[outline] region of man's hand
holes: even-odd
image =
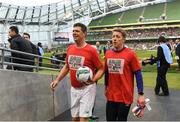
[[[83,86],[89,85],[95,83],[95,81],[94,81],[89,77],[88,81],[84,82],[80,82],[84,85]]]
[[[56,86],[57,86],[59,81],[57,80],[53,80],[55,81],[51,82],[50,87],[52,90],[53,91],[54,91]]]
[[[144,95],[138,95],[138,99],[137,104],[142,108],[141,112],[137,115],[136,116],[140,118],[141,117],[144,115],[145,101]]]

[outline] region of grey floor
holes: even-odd
[[[180,90],[174,90],[170,89],[170,95],[168,96],[157,96],[154,94],[154,90],[151,88],[145,88],[145,97],[146,97],[150,98],[151,102],[150,104],[152,108],[152,110],[151,111],[145,110],[145,114],[143,118],[139,119],[139,118],[134,117],[131,111],[129,112],[128,121],[177,121],[179,120],[180,122]],[[106,100],[103,94],[104,92],[104,86],[102,85],[98,85],[97,88],[97,94],[95,110],[94,114],[99,117],[99,121],[104,121],[106,120],[105,113],[105,108]],[[53,119],[53,120],[66,121],[70,121],[71,119],[70,111],[67,111],[62,114]],[[136,88],[135,91],[135,98],[134,100],[135,102],[133,103],[131,107],[133,107],[136,105],[134,104],[136,101],[137,100],[136,93]]]

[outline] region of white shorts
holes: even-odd
[[[92,110],[94,105],[96,93],[96,83],[92,84],[87,86],[85,86],[81,88],[77,88],[71,87],[71,113],[72,117],[88,117],[92,116]]]

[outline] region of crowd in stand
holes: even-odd
[[[176,37],[180,35],[180,28],[157,28],[153,29],[149,29],[129,30],[127,32],[128,38],[147,38],[158,37],[160,35],[165,34],[165,36],[170,37]]]

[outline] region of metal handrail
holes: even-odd
[[[2,69],[4,69],[5,65],[8,65],[12,67],[14,66],[18,66],[26,68],[31,68],[35,69],[38,73],[39,70],[44,70],[42,69],[48,70],[59,71],[65,63],[65,61],[51,58],[43,56],[41,56],[33,54],[20,51],[15,50],[2,47],[0,47],[1,54],[0,55],[0,64]],[[7,56],[6,57],[5,52],[15,53],[19,54],[23,54],[29,56],[33,56],[34,58],[34,60],[26,59],[19,58],[15,57],[10,56],[12,55]],[[23,61],[34,62],[34,65],[30,65],[17,63],[12,62],[12,58],[13,59],[17,59]],[[58,62],[58,64],[48,63],[41,62],[43,66],[39,66],[39,58],[45,59],[50,61],[49,62],[53,61]],[[6,61],[5,58],[9,58],[11,61]],[[44,66],[45,65],[47,66]],[[49,66],[51,67],[48,67]]]

